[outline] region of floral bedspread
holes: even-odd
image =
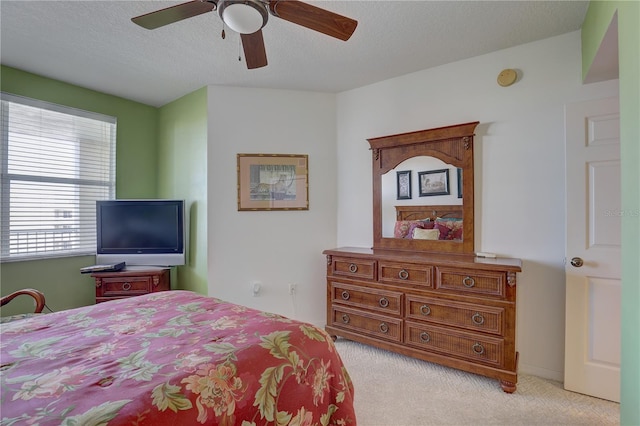
[[[330,337],[322,330],[311,325],[186,291],[166,291],[49,314],[2,324],[0,337],[1,425],[212,425],[356,425],[353,404],[353,386]]]

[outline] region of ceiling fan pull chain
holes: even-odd
[[[242,44],[241,39],[242,38],[238,37],[238,61],[241,62],[242,60],[241,54]]]
[[[221,38],[224,40],[226,38],[225,27],[224,20],[223,22],[222,30],[221,34]]]

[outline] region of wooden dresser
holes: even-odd
[[[516,328],[516,273],[521,271],[521,260],[507,258],[487,259],[468,255],[394,251],[357,248],[339,248],[322,252],[327,256],[327,330],[334,338],[339,336],[431,362],[497,379],[505,392],[511,393],[516,391],[518,355],[515,344]]]
[[[170,270],[162,268],[150,268],[148,269],[137,269],[125,270],[114,272],[100,272],[92,273],[91,276],[95,278],[96,292],[96,303],[146,294],[154,292],[170,290]]]

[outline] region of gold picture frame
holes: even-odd
[[[286,154],[237,154],[238,196],[238,211],[300,210],[309,210],[308,183],[308,155]]]

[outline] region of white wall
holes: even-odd
[[[326,259],[321,251],[335,246],[336,236],[336,110],[335,95],[321,93],[210,86],[208,92],[209,117],[208,136],[208,284],[209,295],[237,303],[311,322],[324,327],[326,313]],[[310,209],[306,211],[237,211],[237,153],[304,154],[309,155],[309,197]],[[254,280],[262,282],[262,289],[259,296],[253,298],[249,285]],[[289,295],[288,287],[290,283],[297,284],[297,293],[294,298]]]
[[[339,94],[337,100],[338,178],[338,246],[372,246],[371,154],[366,139],[382,136],[474,121],[481,122],[476,130],[475,148],[476,250],[523,259],[523,271],[518,277],[517,347],[520,353],[520,371],[559,380],[563,379],[565,285],[564,280],[565,232],[564,105],[569,102],[611,96],[617,94],[617,80],[583,86],[581,82],[580,35],[579,31],[408,75]],[[520,72],[517,84],[505,88],[496,84],[496,77],[503,68],[515,68]]]
[[[323,325],[325,321],[325,262],[323,249],[341,246],[372,246],[371,155],[367,138],[480,120],[476,133],[476,249],[523,259],[523,271],[518,277],[517,341],[521,371],[559,380],[563,378],[564,348],[564,265],[565,248],[564,105],[570,102],[616,95],[617,81],[581,85],[580,34],[576,32],[435,68],[335,95],[318,93],[209,86],[208,207],[209,295]],[[310,188],[310,211],[297,212],[237,212],[236,153],[286,153],[309,154]],[[506,88],[496,85],[497,74],[504,68],[518,68],[519,78],[517,84]],[[252,297],[248,284],[253,280],[261,281],[264,289],[259,297]],[[289,283],[298,283],[298,294],[293,298],[287,293]]]

